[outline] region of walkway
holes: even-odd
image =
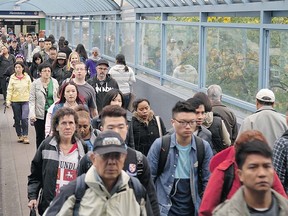
[[[30,143],[29,145],[17,143],[17,138],[15,130],[13,126],[13,113],[11,108],[7,110],[4,115],[4,106],[2,106],[4,101],[1,94],[0,105],[0,216],[24,216],[29,215],[29,210],[27,206],[28,201],[27,194],[27,177],[30,172],[30,164],[34,155],[36,150],[35,137],[35,132],[34,128],[30,127],[29,130],[29,135]]]

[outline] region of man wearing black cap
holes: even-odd
[[[260,89],[256,95],[256,105],[257,111],[251,115],[245,118],[240,128],[238,136],[243,132],[247,130],[257,130],[263,133],[268,142],[269,146],[273,149],[274,143],[277,139],[281,137],[284,132],[288,129],[286,123],[285,117],[284,117],[274,109],[275,96],[272,90],[266,89]]]
[[[100,59],[97,63],[96,69],[97,71],[97,75],[87,81],[94,89],[96,93],[96,101],[98,112],[99,113],[100,113],[103,107],[103,100],[107,92],[111,90],[112,89],[119,89],[119,87],[117,81],[111,77],[109,76],[111,75],[107,74],[109,66],[109,62],[103,59]]]
[[[91,154],[90,158],[93,164],[88,171],[84,179],[87,186],[87,188],[80,202],[79,215],[136,215],[147,215],[146,207],[149,210],[149,202],[146,206],[145,193],[143,187],[137,179],[132,179],[123,169],[124,164],[127,154],[127,148],[123,140],[119,134],[113,131],[110,130],[103,132],[96,138],[93,151]],[[73,209],[75,205],[75,195],[71,195],[64,203],[57,215],[74,215]],[[136,187],[141,187],[143,193],[139,202],[136,193]],[[69,186],[63,189],[59,196],[62,196],[70,190]],[[55,208],[52,201],[52,205],[45,215],[52,215],[53,208]]]

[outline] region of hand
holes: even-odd
[[[5,106],[7,107],[5,108],[10,108],[11,104],[10,102],[6,102]]]
[[[28,204],[28,206],[30,209],[35,208],[33,209],[37,209],[37,200],[35,199],[31,200],[30,200]]]
[[[33,123],[37,121],[36,117],[31,117],[30,120],[31,123]]]

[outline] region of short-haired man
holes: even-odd
[[[191,106],[195,108],[196,120],[196,125],[197,125],[193,133],[194,133],[194,135],[198,136],[206,141],[212,146],[213,146],[212,141],[212,134],[207,128],[203,126],[203,123],[206,116],[206,112],[204,103],[198,98],[189,98],[187,101]]]
[[[52,65],[57,56],[57,52],[58,54],[57,49],[57,48],[53,46],[49,49],[48,60],[47,58],[46,62]],[[52,72],[53,74],[53,71]]]
[[[98,61],[97,64],[96,71],[97,69],[97,75],[87,81],[94,89],[96,93],[96,101],[98,112],[99,113],[100,113],[103,107],[103,101],[106,94],[108,92],[112,89],[117,88],[115,89],[119,89],[119,87],[117,81],[111,77],[109,76],[111,75],[107,74],[109,66],[109,65],[108,61],[102,59]]]
[[[162,173],[158,174],[160,154],[162,147],[162,142],[161,138],[156,139],[150,149],[147,157],[151,168],[152,178],[154,178],[160,210],[160,214],[163,216],[168,215],[184,215],[197,216],[201,200],[200,196],[200,192],[205,190],[210,174],[208,166],[213,155],[212,150],[208,142],[200,139],[202,145],[204,145],[203,150],[204,153],[202,165],[198,164],[197,150],[196,138],[193,134],[196,128],[196,120],[197,120],[195,108],[186,102],[177,102],[172,111],[172,117],[171,122],[175,130],[175,131],[171,136],[170,146],[166,163]],[[198,188],[198,181],[202,181],[201,188]],[[200,169],[202,174],[198,177],[198,169]]]
[[[45,61],[49,59],[49,55],[50,49],[52,46],[52,42],[50,38],[46,38],[44,42],[44,51],[43,49],[40,53],[43,59],[43,61]]]
[[[32,34],[28,33],[26,36],[26,41],[22,44],[21,49],[23,53],[23,54],[29,68],[31,66],[33,58],[32,51],[34,50],[35,46],[33,43],[32,36]]]
[[[234,113],[226,106],[221,102],[222,98],[222,90],[220,86],[215,84],[214,85],[210,85],[207,90],[207,94],[209,99],[210,99],[212,106],[212,112],[217,115],[221,117],[224,122],[228,132],[230,136],[231,143],[234,143],[236,139],[238,134],[238,130],[237,119]]]
[[[93,151],[90,155],[90,158],[93,164],[85,175],[85,182],[88,188],[86,190],[80,202],[79,215],[128,215],[147,215],[146,206],[149,210],[149,202],[146,203],[143,186],[140,183],[138,179],[134,179],[141,188],[143,195],[139,203],[137,199],[135,190],[136,186],[129,175],[124,171],[122,170],[127,156],[127,148],[123,140],[119,134],[113,131],[108,130],[100,134],[95,141]],[[64,203],[58,214],[59,216],[64,215],[74,215],[75,195],[71,195]],[[59,196],[60,196],[68,192],[72,183],[62,190]],[[51,210],[53,210],[53,206],[50,206]],[[53,215],[49,213],[49,209],[47,215]],[[133,184],[130,183],[132,180]]]
[[[260,215],[264,216],[277,215],[281,216],[288,215],[288,200],[272,189],[271,188],[273,181],[274,170],[272,163],[272,152],[270,147],[262,141],[258,140],[255,140],[239,146],[236,152],[236,161],[238,168],[237,173],[243,185],[233,196],[230,200],[226,200],[223,204],[221,204],[214,210],[213,215],[218,216],[227,215],[240,216]]]
[[[79,93],[85,100],[85,102],[87,105],[89,109],[91,117],[93,118],[97,116],[98,116],[98,114],[95,99],[96,97],[95,92],[92,86],[85,81],[85,79],[87,72],[85,64],[81,62],[79,62],[75,64],[75,68],[73,71],[73,76],[72,81],[77,85]]]
[[[276,140],[281,137],[284,132],[288,129],[286,123],[286,119],[279,113],[274,109],[275,97],[274,93],[268,89],[261,89],[256,96],[256,105],[257,111],[253,114],[245,118],[239,130],[239,134],[244,131],[249,130],[258,130],[263,133],[268,142],[269,146],[273,149],[273,146]]]

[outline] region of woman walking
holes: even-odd
[[[29,96],[31,84],[31,80],[28,74],[24,70],[25,67],[23,63],[17,61],[14,65],[14,70],[15,72],[10,78],[7,90],[6,107],[12,106],[14,117],[15,123],[15,127],[18,138],[18,142],[22,142],[25,144],[29,144],[28,133],[28,125],[29,103]]]
[[[118,54],[116,57],[116,65],[112,67],[109,71],[109,73],[113,79],[114,78],[117,82],[120,90],[123,94],[124,98],[124,104],[126,110],[130,102],[131,96],[131,90],[132,84],[136,82],[134,71],[129,67],[126,65],[125,56],[122,54]]]

